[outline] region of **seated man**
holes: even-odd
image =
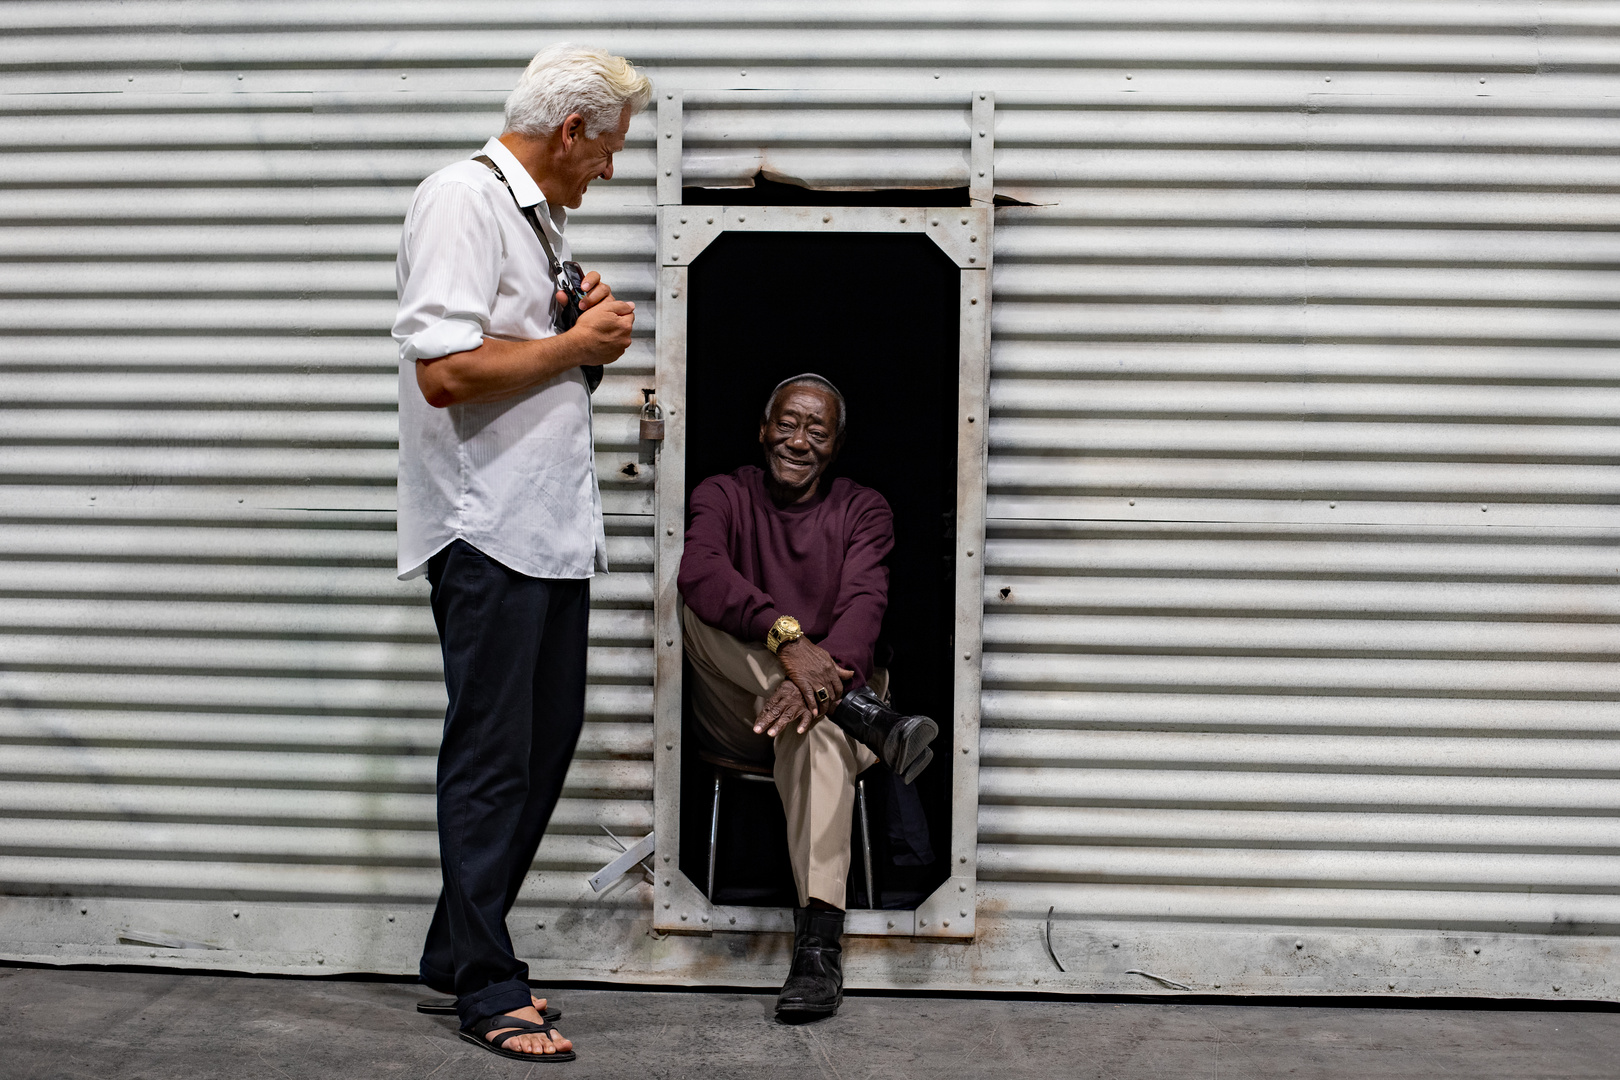
[[[821,482],[842,443],[846,418],[844,398],[826,378],[806,373],[778,384],[766,404],[758,432],[767,467],[748,466],[704,480],[692,494],[690,523],[678,579],[686,657],[690,661],[692,714],[702,740],[721,754],[746,761],[770,762],[787,817],[788,845],[798,893],[792,968],[777,1003],[778,1014],[812,1017],[836,1012],[842,997],[841,947],[855,777],[880,759],[909,784],[930,762],[937,725],[927,717],[898,715],[886,706],[887,673],[874,667],[874,650],[887,603],[888,573],[885,561],[893,545],[893,516],[884,496],[843,477]]]

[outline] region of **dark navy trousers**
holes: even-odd
[[[589,603],[589,579],[537,579],[514,572],[459,539],[430,560],[431,603],[441,642],[449,702],[437,770],[437,807],[443,887],[421,957],[421,978],[429,987],[455,995],[462,1026],[530,1004],[527,966],[516,958],[506,921],[560,794],[583,723]]]

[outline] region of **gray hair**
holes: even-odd
[[[784,380],[775,387],[769,397],[762,413],[762,422],[768,422],[780,395],[790,387],[802,385],[813,386],[826,392],[835,399],[838,409],[838,415],[836,427],[836,438],[841,439],[845,431],[847,416],[847,408],[844,396],[829,380],[822,376],[812,373],[804,373]]]
[[[633,114],[645,107],[652,94],[650,81],[627,60],[601,49],[561,43],[541,51],[533,58],[505,103],[505,131],[541,138],[553,133],[572,113],[579,113],[585,121],[585,138],[596,139],[605,129],[616,128],[627,105]]]

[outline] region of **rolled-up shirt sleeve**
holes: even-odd
[[[393,332],[403,362],[430,360],[479,347],[488,332],[505,253],[494,211],[483,194],[466,183],[446,181],[419,200],[403,237],[397,284],[400,304]]]

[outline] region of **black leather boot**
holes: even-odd
[[[868,686],[846,694],[830,718],[854,738],[865,745],[906,784],[910,784],[933,758],[927,746],[938,734],[937,723],[925,716],[906,716],[889,709]]]
[[[844,911],[796,908],[793,959],[789,975],[779,995],[776,1014],[783,1019],[812,1019],[834,1014],[842,1001],[841,936],[845,918]]]

